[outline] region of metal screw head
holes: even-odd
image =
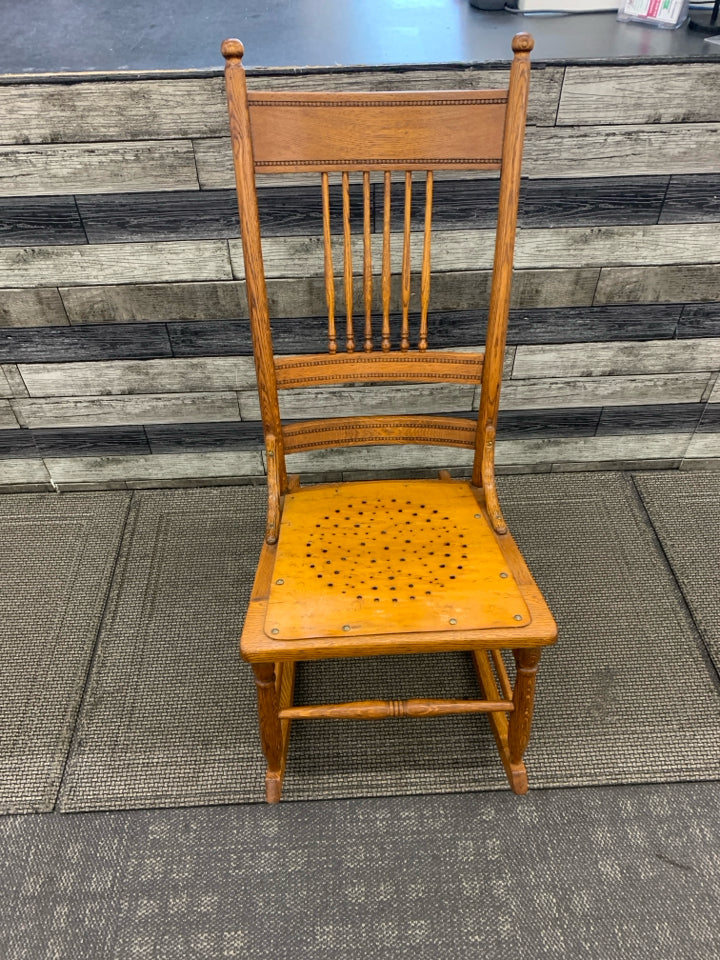
[[[455,618],[450,618],[449,623],[452,625],[456,625],[457,623],[457,619]]]
[[[275,581],[277,585],[283,585],[285,581],[283,580],[285,579],[280,578]]]
[[[506,579],[509,575],[508,573],[503,571],[499,574],[500,578]]]
[[[513,616],[516,621],[521,621],[523,620],[523,616],[519,614],[517,614]]]
[[[351,626],[346,624],[345,626],[344,624],[342,630],[346,632],[351,630]]]
[[[274,636],[275,635],[279,634],[279,629],[277,628],[272,628],[271,632]]]
[[[482,515],[480,513],[476,513],[475,515],[474,513],[474,518],[479,519],[480,519]]]

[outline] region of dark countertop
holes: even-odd
[[[83,72],[216,71],[222,66],[219,45],[226,36],[237,36],[245,42],[247,67],[382,66],[397,64],[491,64],[510,60],[510,37],[520,30],[529,30],[536,37],[535,63],[554,63],[713,61],[720,59],[720,46],[703,42],[703,38],[682,27],[675,31],[617,22],[613,13],[566,16],[521,16],[503,12],[482,12],[470,7],[467,0],[235,0],[140,0],[6,0],[2,5],[3,42],[0,46],[0,74],[79,73]]]

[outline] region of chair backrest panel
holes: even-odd
[[[364,93],[326,93],[248,92],[248,100],[255,166],[257,173],[293,173],[334,169],[357,170],[470,169],[475,168],[500,169],[507,91],[483,91]]]
[[[266,438],[271,503],[288,488],[284,452],[367,443],[427,443],[474,447],[473,483],[484,488],[492,522],[499,533],[505,529],[495,493],[494,447],[508,314],[530,68],[529,55],[534,43],[528,34],[517,34],[512,43],[514,54],[507,89],[486,91],[362,93],[248,92],[242,63],[243,47],[236,39],[223,43],[232,143],[238,193],[243,251],[261,409]],[[501,169],[494,266],[484,355],[428,351],[428,307],[430,298],[433,171],[449,169]],[[272,345],[255,182],[256,173],[304,173],[319,172],[323,215],[324,275],[328,317],[328,354],[275,358]],[[282,424],[277,389],[369,381],[482,383],[478,421],[447,417],[361,417]],[[391,266],[392,172],[405,174],[400,287],[401,327],[398,343],[391,340]],[[425,171],[425,208],[420,265],[420,312],[417,336],[410,328],[413,171]],[[342,276],[344,292],[344,336],[339,336],[332,242],[329,176],[339,172],[342,182]],[[350,172],[362,171],[362,268],[354,269],[350,209]],[[373,204],[371,172],[383,171],[382,218],[382,252],[379,263],[373,264]],[[373,283],[379,279],[382,308],[382,330],[373,330]],[[362,277],[362,304],[353,303],[354,276]],[[354,311],[365,314],[361,332],[355,330]]]

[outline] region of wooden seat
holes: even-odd
[[[292,720],[322,717],[369,719],[487,713],[512,790],[521,794],[528,789],[523,756],[530,734],[536,673],[542,647],[555,641],[558,628],[502,516],[495,484],[494,449],[509,303],[532,38],[520,33],[513,39],[514,56],[507,90],[416,93],[248,93],[242,64],[243,44],[227,39],[223,48],[248,297],[268,467],[268,518],[265,538],[241,640],[241,655],[252,664],[257,688],[261,742],[267,760],[266,795],[270,803],[280,800]],[[476,353],[430,350],[428,340],[434,171],[449,169],[500,169],[500,189],[496,247],[485,350]],[[327,352],[274,356],[264,273],[255,173],[320,173],[328,331]],[[478,699],[372,700],[304,706],[293,705],[295,663],[303,660],[444,651],[469,650],[479,681]],[[479,418],[407,415],[361,416],[282,422],[278,391],[362,383],[473,383],[481,386]],[[450,445],[475,451],[471,481],[454,480],[443,470],[437,480],[376,480],[301,487],[299,477],[287,474],[286,455],[329,447],[400,443]],[[413,171],[423,171],[425,208],[420,265],[420,312],[417,333],[410,324]],[[350,201],[350,172],[361,171],[363,206],[362,269],[362,332],[356,335],[353,312],[354,280]],[[399,336],[393,336],[391,263],[393,171],[402,171],[404,187]],[[344,337],[338,333],[329,184],[338,175],[342,194]],[[380,173],[382,188],[382,249],[379,278],[374,276],[371,177]],[[513,684],[500,651],[512,650],[516,666]],[[376,300],[383,306],[379,331],[373,328]]]

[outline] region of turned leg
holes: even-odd
[[[535,681],[541,652],[538,648],[523,648],[513,650],[516,666],[516,678],[513,696],[514,710],[509,714],[508,743],[511,764],[520,764],[529,740],[533,714]]]
[[[279,801],[282,788],[283,760],[283,740],[281,722],[278,715],[279,709],[279,698],[276,683],[276,668],[274,663],[258,663],[252,665],[257,691],[260,735],[263,751],[268,763],[266,778],[266,800],[271,803]]]

